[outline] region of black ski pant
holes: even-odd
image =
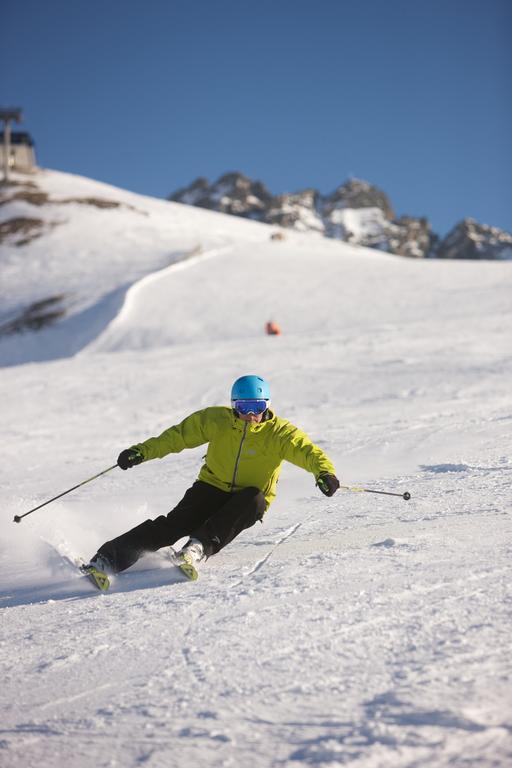
[[[261,491],[255,487],[248,487],[238,492],[232,493],[223,491],[202,481],[197,481],[186,492],[183,498],[167,516],[162,515],[153,520],[149,519],[127,532],[101,546],[97,553],[108,559],[114,572],[123,571],[135,563],[144,552],[153,552],[163,547],[170,546],[185,536],[196,538],[202,543],[206,556],[210,556],[218,552],[236,537],[241,531],[250,527],[263,517],[266,507],[266,501]]]

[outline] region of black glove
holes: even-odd
[[[340,483],[338,479],[335,475],[329,474],[323,474],[318,477],[317,484],[323,494],[329,497],[333,495],[340,488]]]
[[[117,461],[118,466],[123,470],[126,470],[140,463],[144,460],[141,454],[138,449],[134,448],[130,448],[122,451],[119,455]]]

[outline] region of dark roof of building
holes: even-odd
[[[10,143],[13,145],[23,145],[34,146],[34,142],[32,138],[29,133],[25,132],[14,131],[11,132]],[[4,143],[4,132],[0,130],[0,143]]]

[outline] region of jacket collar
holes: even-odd
[[[233,427],[242,433],[247,424],[246,433],[257,433],[265,429],[268,424],[275,421],[276,418],[274,412],[269,409],[264,416],[264,418],[261,422],[257,423],[246,422],[235,415],[232,410]]]

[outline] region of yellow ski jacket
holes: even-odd
[[[198,479],[227,492],[235,492],[249,486],[256,487],[263,492],[268,507],[276,495],[276,487],[283,460],[288,461],[312,473],[316,480],[323,473],[336,474],[333,464],[324,452],[310,440],[308,436],[291,423],[269,412],[269,418],[259,423],[246,422],[238,418],[230,407],[209,407],[189,415],[180,424],[170,427],[157,437],[153,437],[132,447],[138,449],[145,460],[161,458],[170,453],[178,453],[187,448],[193,448],[208,443],[207,453],[199,474]]]

